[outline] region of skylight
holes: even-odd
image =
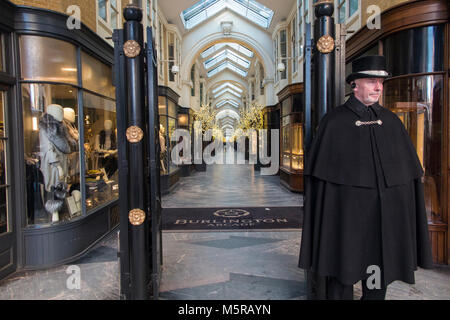
[[[236,101],[228,99],[227,100],[223,100],[216,104],[216,107],[219,108],[226,104],[229,104],[237,108],[239,107],[239,105]]]
[[[227,49],[225,49],[204,62],[205,69],[208,69],[212,67],[218,63],[226,59],[230,60],[236,63],[245,68],[249,68],[250,64],[250,61],[231,51]]]
[[[208,77],[212,77],[213,76],[219,72],[227,68],[228,69],[235,72],[243,77],[246,77],[247,75],[247,71],[245,71],[231,63],[231,62],[227,60],[216,67],[207,72]]]
[[[211,92],[216,93],[220,90],[226,87],[229,87],[238,92],[241,93],[243,92],[243,90],[235,85],[229,82],[226,82],[216,88]]]
[[[273,15],[273,11],[254,0],[200,0],[195,4],[182,12],[180,16],[186,29],[190,29],[214,15],[223,9],[228,8],[264,28],[267,29],[270,25]]]
[[[229,88],[225,88],[227,89],[224,89],[215,95],[214,98],[215,99],[224,94],[228,92],[236,96],[236,97],[241,98],[241,95],[238,93]]]
[[[247,56],[247,57],[252,58],[253,56],[253,52],[247,48],[237,43],[227,42],[223,42],[225,43],[219,43],[212,46],[208,48],[201,53],[202,58],[206,58],[207,57],[226,46],[232,48],[236,51]]]

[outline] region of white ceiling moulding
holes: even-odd
[[[233,22],[231,21],[222,21],[221,24],[222,33],[226,36],[230,35],[232,30],[233,24]]]

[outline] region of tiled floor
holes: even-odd
[[[245,164],[241,165],[209,165],[206,172],[195,172],[190,176],[181,178],[178,184],[172,192],[162,198],[162,203],[163,207],[171,208],[178,207],[210,207],[233,206],[245,206],[249,207],[254,206],[299,206],[303,204],[303,199],[301,194],[291,192],[280,185],[279,176],[264,176],[260,175],[260,171],[253,171],[253,165]]]
[[[162,270],[161,290],[160,299],[195,300],[210,299],[236,299],[240,300],[255,299],[282,299],[301,300],[306,298],[304,272],[297,265],[301,236],[301,230],[278,232],[273,231],[263,232],[167,232],[163,233],[163,244],[164,264]],[[69,265],[42,271],[36,271],[17,274],[0,282],[0,299],[119,299],[119,266],[117,256],[118,235],[114,232],[100,243],[84,257],[72,264],[80,268],[81,284],[80,289],[68,289],[67,282],[70,275],[66,273]],[[302,200],[300,195],[291,193],[280,187],[278,177],[264,177],[254,173],[252,167],[247,165],[229,167],[225,165],[208,167],[208,170],[183,179],[173,194],[163,198],[163,207],[262,206],[287,206],[300,205]],[[450,267],[440,267],[433,270],[417,270],[416,275],[416,285],[409,285],[396,281],[388,287],[387,299],[450,299]],[[361,296],[360,284],[356,284],[354,294],[356,300]]]
[[[223,299],[238,300],[258,299],[267,300],[302,300],[306,298],[305,291],[304,272],[296,266],[301,236],[301,231],[288,232],[208,232],[186,233],[163,233],[164,257],[160,299],[193,300],[219,300]],[[81,290],[68,290],[66,283],[69,276],[66,272],[68,265],[44,271],[29,272],[9,278],[0,282],[0,300],[11,299],[103,299],[112,300],[119,299],[119,271],[116,253],[117,249],[117,232],[102,242],[86,256],[71,265],[77,265],[81,271]],[[440,267],[433,270],[419,269],[416,273],[416,284],[410,285],[400,282],[395,282],[389,286],[387,296],[388,300],[409,299],[420,300],[441,299],[450,300],[450,267]],[[361,296],[360,284],[356,284],[354,296],[357,300]]]

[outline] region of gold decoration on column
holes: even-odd
[[[138,226],[142,224],[145,220],[145,213],[143,210],[139,209],[134,209],[129,212],[129,222],[134,226]]]
[[[143,137],[143,132],[141,128],[137,126],[131,126],[126,130],[126,134],[127,140],[131,143],[137,143],[141,141]]]
[[[124,51],[125,55],[129,58],[133,58],[139,55],[141,50],[139,43],[134,40],[129,40],[125,42],[124,47]]]
[[[320,0],[314,4],[313,5],[313,6],[317,6],[323,4],[334,4],[334,1],[332,0]]]
[[[317,49],[322,53],[329,53],[333,51],[334,49],[334,44],[335,46],[334,39],[329,35],[325,35],[321,37],[320,37],[318,41],[317,42]]]

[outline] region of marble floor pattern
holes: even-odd
[[[301,235],[301,231],[287,231],[285,232],[199,232],[195,233],[167,232],[163,233],[164,259],[162,274],[160,300],[246,300],[250,299],[273,300],[306,300],[304,273],[297,266]],[[66,284],[69,275],[65,273],[69,265],[41,271],[35,271],[16,274],[0,282],[0,300],[20,299],[55,300],[119,300],[119,269],[117,255],[118,232],[114,232],[107,238],[102,241],[82,258],[71,264],[79,267],[81,271],[81,290],[68,290]],[[426,300],[439,299],[450,300],[450,267],[444,266],[429,270],[419,269],[416,273],[416,284],[410,285],[396,281],[388,287],[387,300]],[[361,293],[360,284],[356,284],[353,297],[359,300]]]
[[[162,197],[162,206],[167,208],[196,207],[220,207],[227,206],[231,207],[240,206],[245,206],[249,207],[254,206],[301,206],[303,203],[303,198],[301,194],[297,193],[293,193],[280,185],[280,180],[279,176],[262,176],[260,172],[253,169],[253,165],[246,164],[236,165],[216,165],[208,165],[206,172],[193,172],[189,177],[181,177],[178,183],[171,193]]]

